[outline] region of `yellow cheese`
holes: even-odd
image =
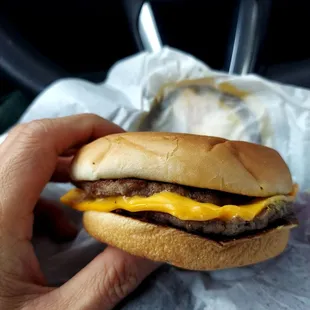
[[[60,199],[63,203],[75,209],[82,211],[90,211],[111,212],[117,209],[122,209],[130,212],[149,211],[161,212],[169,214],[183,220],[203,221],[215,219],[229,220],[235,217],[239,217],[245,220],[250,221],[264,209],[268,205],[279,200],[293,200],[294,194],[288,195],[279,195],[268,198],[254,199],[251,204],[242,205],[238,206],[234,205],[226,205],[221,207],[210,203],[201,203],[174,193],[168,192],[161,192],[149,197],[141,197],[137,196],[131,197],[120,196],[107,198],[87,199],[85,193],[79,189],[73,189]]]

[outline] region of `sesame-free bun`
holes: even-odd
[[[165,262],[178,267],[191,270],[212,270],[230,268],[244,266],[254,264],[274,257],[283,252],[288,242],[290,231],[290,226],[279,227],[271,230],[251,237],[241,238],[231,241],[222,243],[192,234],[187,233],[177,229],[153,224],[127,217],[111,213],[88,211],[84,213],[83,221],[86,231],[97,240],[114,246],[134,255],[144,257],[154,261]]]
[[[270,148],[248,142],[232,141],[220,138],[196,135],[171,133],[151,132],[134,132],[109,135],[99,139],[83,147],[78,153],[73,161],[71,178],[76,181],[92,181],[102,179],[137,178],[148,180],[166,182],[201,188],[205,188],[250,196],[265,197],[277,194],[289,194],[292,190],[292,179],[288,167],[277,151]]]

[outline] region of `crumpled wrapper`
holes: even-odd
[[[51,86],[36,99],[21,119],[20,123],[44,117],[57,117],[87,112],[96,113],[120,125],[128,131],[157,131],[182,132],[211,135],[234,139],[254,142],[275,148],[283,157],[289,166],[295,182],[299,183],[300,191],[297,198],[296,209],[300,224],[292,232],[289,244],[284,253],[276,258],[253,266],[210,272],[185,271],[168,265],[163,266],[143,283],[141,287],[121,303],[120,309],[208,309],[213,310],[310,309],[310,214],[309,201],[310,167],[307,153],[310,149],[310,91],[304,89],[273,83],[253,75],[241,76],[234,76],[214,71],[198,60],[187,54],[167,47],[157,53],[142,53],[119,62],[111,70],[106,81],[96,85],[82,80],[72,79],[61,80]],[[34,240],[35,248],[44,271],[51,285],[60,285],[74,275],[105,247],[89,237],[82,227],[80,214],[73,210],[65,208],[71,218],[81,228],[78,237],[71,243],[60,245],[41,237]],[[49,184],[42,195],[55,201],[71,187],[64,184]],[[4,140],[6,135],[2,135],[0,142]]]

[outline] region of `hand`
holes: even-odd
[[[59,288],[48,287],[31,243],[33,231],[34,211],[42,190],[49,181],[66,180],[70,159],[69,155],[79,146],[104,135],[122,131],[119,127],[95,115],[79,115],[70,117],[34,121],[28,124],[19,125],[10,132],[7,138],[0,146],[0,309],[71,309],[111,309],[123,298],[139,285],[142,280],[156,268],[156,264],[143,259],[132,256],[117,249],[109,247],[69,281]]]

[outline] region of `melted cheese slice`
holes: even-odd
[[[61,198],[61,202],[79,211],[88,211],[111,212],[117,209],[122,209],[131,212],[148,211],[161,212],[169,214],[182,220],[205,221],[215,219],[220,219],[225,221],[230,220],[235,217],[239,217],[247,221],[251,220],[269,205],[279,201],[293,201],[295,194],[287,195],[279,195],[267,198],[257,199],[253,199],[252,203],[238,206],[234,205],[226,205],[221,207],[210,203],[201,203],[174,193],[168,192],[163,192],[155,194],[149,197],[138,197],[140,196],[128,197],[122,196],[94,199],[86,199],[85,193],[79,189],[73,189],[66,194]]]

